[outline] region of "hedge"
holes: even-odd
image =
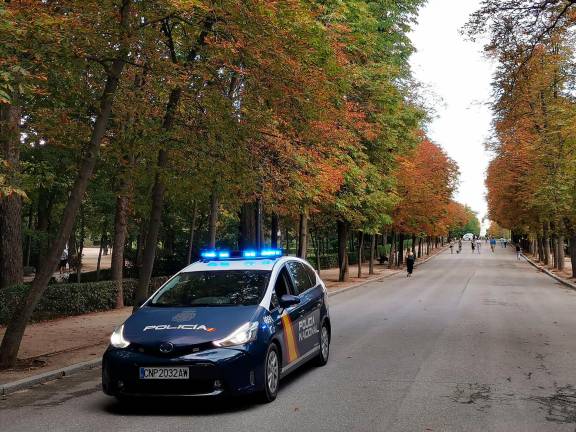
[[[320,256],[320,269],[323,270],[338,267],[338,254],[334,253],[335,254],[325,254]],[[348,252],[348,264],[353,265],[357,264],[357,252]],[[315,268],[317,267],[317,263],[316,256],[313,254],[307,257],[308,262]],[[367,259],[367,255],[363,258]]]
[[[114,281],[104,281],[102,282],[72,283],[49,285],[34,312],[31,321],[35,322],[69,316],[81,315],[86,313],[110,310],[115,307],[117,289]],[[8,323],[19,301],[29,289],[31,285],[16,285],[0,291],[0,326]],[[125,305],[131,306],[138,280],[132,279],[124,279],[123,284]],[[149,292],[151,292],[158,288],[167,278],[161,277],[151,279]]]

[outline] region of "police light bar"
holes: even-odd
[[[237,259],[250,259],[275,258],[283,256],[283,251],[280,249],[266,248],[261,250],[249,249],[239,252],[231,252],[227,250],[205,250],[201,252],[201,256],[202,260],[207,261]]]

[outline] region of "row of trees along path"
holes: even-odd
[[[560,0],[538,1],[502,1],[488,0],[466,26],[471,36],[487,34],[489,41],[486,50],[498,63],[493,85],[494,138],[488,145],[494,156],[489,166],[487,179],[489,216],[498,226],[511,229],[517,242],[521,242],[524,249],[538,256],[539,260],[560,270],[564,268],[565,243],[569,243],[573,276],[576,277],[576,124],[576,101],[573,90],[576,83],[574,72],[574,33],[576,14],[576,2]]]
[[[283,244],[290,248],[297,237],[297,254],[304,257],[310,252],[337,256],[342,281],[347,277],[349,240],[361,233],[360,240],[370,242],[372,254],[388,253],[390,243],[404,245],[403,239],[412,239],[419,249],[465,225],[475,215],[451,199],[458,175],[457,165],[422,132],[428,115],[407,63],[413,48],[407,35],[424,0],[376,1],[263,1],[159,0],[140,2],[132,0],[55,0],[43,2],[0,2],[0,204],[0,289],[22,283],[23,270],[36,267],[35,276],[7,328],[0,349],[0,367],[13,367],[27,322],[47,286],[66,245],[80,281],[83,244],[91,238],[113,246],[111,277],[117,284],[117,307],[123,306],[122,279],[129,273],[138,275],[137,302],[147,297],[150,278],[154,273],[171,274],[193,259],[203,246],[238,248]]]

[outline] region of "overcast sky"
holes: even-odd
[[[461,173],[461,183],[456,199],[460,202],[468,205],[477,212],[480,219],[487,214],[484,179],[489,157],[484,148],[484,143],[490,134],[491,113],[486,104],[490,96],[490,82],[494,65],[481,54],[482,46],[466,40],[458,32],[466,22],[469,14],[478,8],[480,0],[429,0],[428,4],[421,12],[418,25],[411,36],[414,44],[418,52],[411,58],[415,78],[427,86],[435,97],[427,97],[436,108],[436,117],[429,128],[429,136],[435,143],[440,144],[459,165]]]

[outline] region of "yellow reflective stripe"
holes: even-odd
[[[299,357],[295,338],[292,326],[292,323],[288,314],[287,315],[286,311],[282,317],[282,324],[284,329],[285,339],[288,351],[288,362],[290,363],[294,361]]]

